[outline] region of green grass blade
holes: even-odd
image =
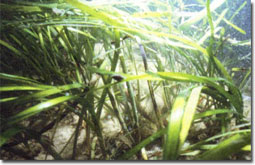
[[[179,137],[181,130],[183,114],[185,107],[186,101],[186,97],[183,95],[185,94],[182,94],[178,96],[175,101],[169,117],[169,121],[167,129],[167,135],[164,146],[163,157],[164,160],[176,160],[179,153],[179,145],[180,141]]]
[[[251,134],[249,133],[245,133],[243,134],[238,134],[231,137],[218,144],[216,147],[204,153],[197,158],[199,160],[225,160],[232,154],[239,152],[242,148],[251,143]]]
[[[189,130],[191,126],[198,102],[201,91],[203,87],[197,87],[192,90],[187,102],[186,105],[183,115],[182,122],[182,126],[180,134],[179,151],[180,149],[184,143],[188,135]]]
[[[142,149],[142,148],[151,143],[160,137],[164,135],[167,129],[165,128],[166,129],[161,129],[161,130],[155,133],[149,137],[145,139],[137,145],[135,146],[131,149],[116,159],[121,160],[126,160],[133,156],[135,154]]]
[[[227,20],[228,19],[223,18],[223,21],[230,26],[239,32],[245,35],[246,33],[244,30],[240,28],[236,25]]]
[[[243,151],[251,151],[251,145],[247,145],[243,147],[242,150]]]
[[[6,42],[2,40],[0,40],[0,44],[6,47],[16,54],[19,55],[21,55],[21,52]]]
[[[67,27],[68,30],[75,32],[90,38],[94,40],[96,40],[96,38],[95,38],[89,33],[76,29],[71,27]]]
[[[232,20],[239,12],[247,3],[247,1],[244,1],[243,3],[235,12],[231,17],[229,20],[229,21],[233,21]]]
[[[224,76],[224,79],[225,77],[228,81],[232,82],[233,81],[231,77],[228,73],[227,71],[220,61],[214,56],[213,55],[213,59],[217,67],[217,69],[219,72],[220,73]]]
[[[41,11],[40,7],[35,6],[31,6],[17,5],[9,5],[1,3],[0,2],[0,7],[1,11],[10,12],[42,12],[42,9]]]
[[[239,89],[242,89],[244,87],[246,82],[247,82],[247,80],[249,77],[251,73],[251,67],[247,72],[245,76],[239,86]]]
[[[207,12],[207,16],[210,27],[211,33],[211,39],[209,40],[213,39],[214,33],[214,27],[211,14],[210,7],[210,0],[207,0],[206,6]],[[211,40],[210,43],[211,45]]]
[[[200,119],[201,118],[210,116],[219,114],[230,113],[234,113],[232,110],[228,109],[215,109],[211,110],[207,110],[204,112],[197,114],[195,114],[194,119]]]
[[[2,98],[0,99],[0,103],[2,103],[12,101],[17,99],[19,97],[10,97],[6,98]]]
[[[44,90],[45,88],[36,87],[30,86],[3,86],[5,87],[0,87],[0,92],[7,91],[17,91],[32,90]]]
[[[142,18],[148,18],[163,17],[167,16],[171,13],[167,12],[137,12],[132,15],[133,17]]]
[[[3,73],[0,73],[0,78],[3,79],[9,80],[20,81],[30,81],[34,82],[34,80],[20,76]]]
[[[78,97],[76,96],[62,96],[60,97],[59,97],[52,99],[49,100],[38,104],[27,109],[19,113],[14,116],[10,117],[8,120],[7,125],[11,125],[16,123],[27,118],[36,114],[47,109],[52,107],[56,105],[64,102],[70,100],[76,99]]]
[[[241,134],[245,133],[246,135],[246,133],[250,134],[251,130],[250,129],[246,129],[244,130],[240,130],[228,132],[217,135],[210,137],[209,138],[198,142],[187,147],[182,150],[182,151],[193,150],[198,148],[202,145],[215,140],[220,138],[228,136],[237,134]]]
[[[202,145],[201,144],[200,149],[204,150],[208,150],[212,149],[218,145],[216,144],[208,144],[206,145]]]
[[[72,84],[60,86],[53,88],[42,91],[36,93],[30,94],[32,95],[23,96],[19,97],[15,99],[15,98],[8,100],[8,101],[14,101],[15,101],[15,104],[18,104],[31,100],[31,99],[36,100],[52,95],[64,92],[65,91],[73,89],[80,88],[84,87],[84,85],[76,83],[77,84]],[[67,92],[65,95],[69,95],[71,94]],[[6,101],[4,102],[7,102],[7,99]]]
[[[13,136],[23,130],[21,128],[13,127],[11,128],[10,128],[3,132],[1,132],[0,139],[0,147],[4,144]]]
[[[13,81],[16,83],[22,83],[29,84],[35,87],[47,89],[53,88],[53,86],[40,84],[40,83],[32,79],[20,76],[3,73],[0,73],[0,79],[6,80]]]

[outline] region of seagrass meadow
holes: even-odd
[[[160,160],[179,161],[196,160],[240,160],[247,161],[252,160],[251,147],[251,9],[251,2],[247,0],[39,0],[1,0],[0,5],[1,18],[0,23],[0,84],[0,154],[2,160]]]

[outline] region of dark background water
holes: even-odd
[[[235,29],[231,28],[228,29],[227,34],[229,34],[238,40],[244,40],[251,39],[251,4],[250,0],[226,0],[224,4],[217,9],[216,11],[222,11],[227,8],[228,10],[227,14],[225,16],[226,19],[231,17],[240,6],[245,2],[246,2],[246,4],[239,12],[234,18],[232,21],[233,23],[242,29],[246,31],[246,35],[244,35],[236,31]],[[190,11],[199,11],[203,9],[205,7],[200,3],[198,2],[201,0],[182,0],[185,5],[190,5],[189,8]],[[223,25],[226,26],[228,25]],[[203,0],[205,1],[207,0]]]
[[[223,21],[218,25],[225,28],[225,37],[229,37],[231,39],[239,41],[243,41],[247,40],[251,42],[251,22],[252,24],[251,15],[251,0],[226,0],[225,3],[215,10],[219,15],[223,10],[228,9],[228,10],[224,18],[231,21],[233,24],[244,30],[246,34],[241,33]],[[251,57],[251,46],[239,46],[228,44],[223,49],[223,53],[220,55],[218,55],[219,60],[222,61],[225,66],[230,70],[235,67],[239,67],[247,70],[243,72],[235,72],[234,79],[237,85],[242,81],[244,77],[247,72],[251,67],[252,60]],[[200,11],[205,8],[206,0],[182,0],[183,4],[186,6],[185,11],[189,11],[193,12],[196,11]],[[235,15],[235,17],[231,20],[230,19],[245,1],[246,5]],[[176,6],[176,7],[180,7],[180,1],[174,1]],[[169,3],[173,3],[173,1],[169,0]],[[212,16],[216,16],[213,13]],[[217,17],[212,17],[215,19]],[[213,1],[211,0],[211,4]]]

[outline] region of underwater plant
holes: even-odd
[[[242,36],[247,36],[245,31],[233,21],[251,2],[243,1],[236,5],[235,11],[229,11],[232,1],[224,0],[198,0],[192,3],[184,0],[159,0],[135,1],[131,0],[115,1],[44,0],[40,1],[12,0],[1,2],[1,36],[0,41],[1,51],[0,86],[1,98],[1,128],[0,143],[2,159],[71,160],[251,160],[251,123],[249,115],[251,108],[245,106],[250,97],[251,57],[250,49],[251,45],[250,36],[238,40],[234,38],[232,31]],[[234,49],[242,49],[244,54],[236,56]]]

